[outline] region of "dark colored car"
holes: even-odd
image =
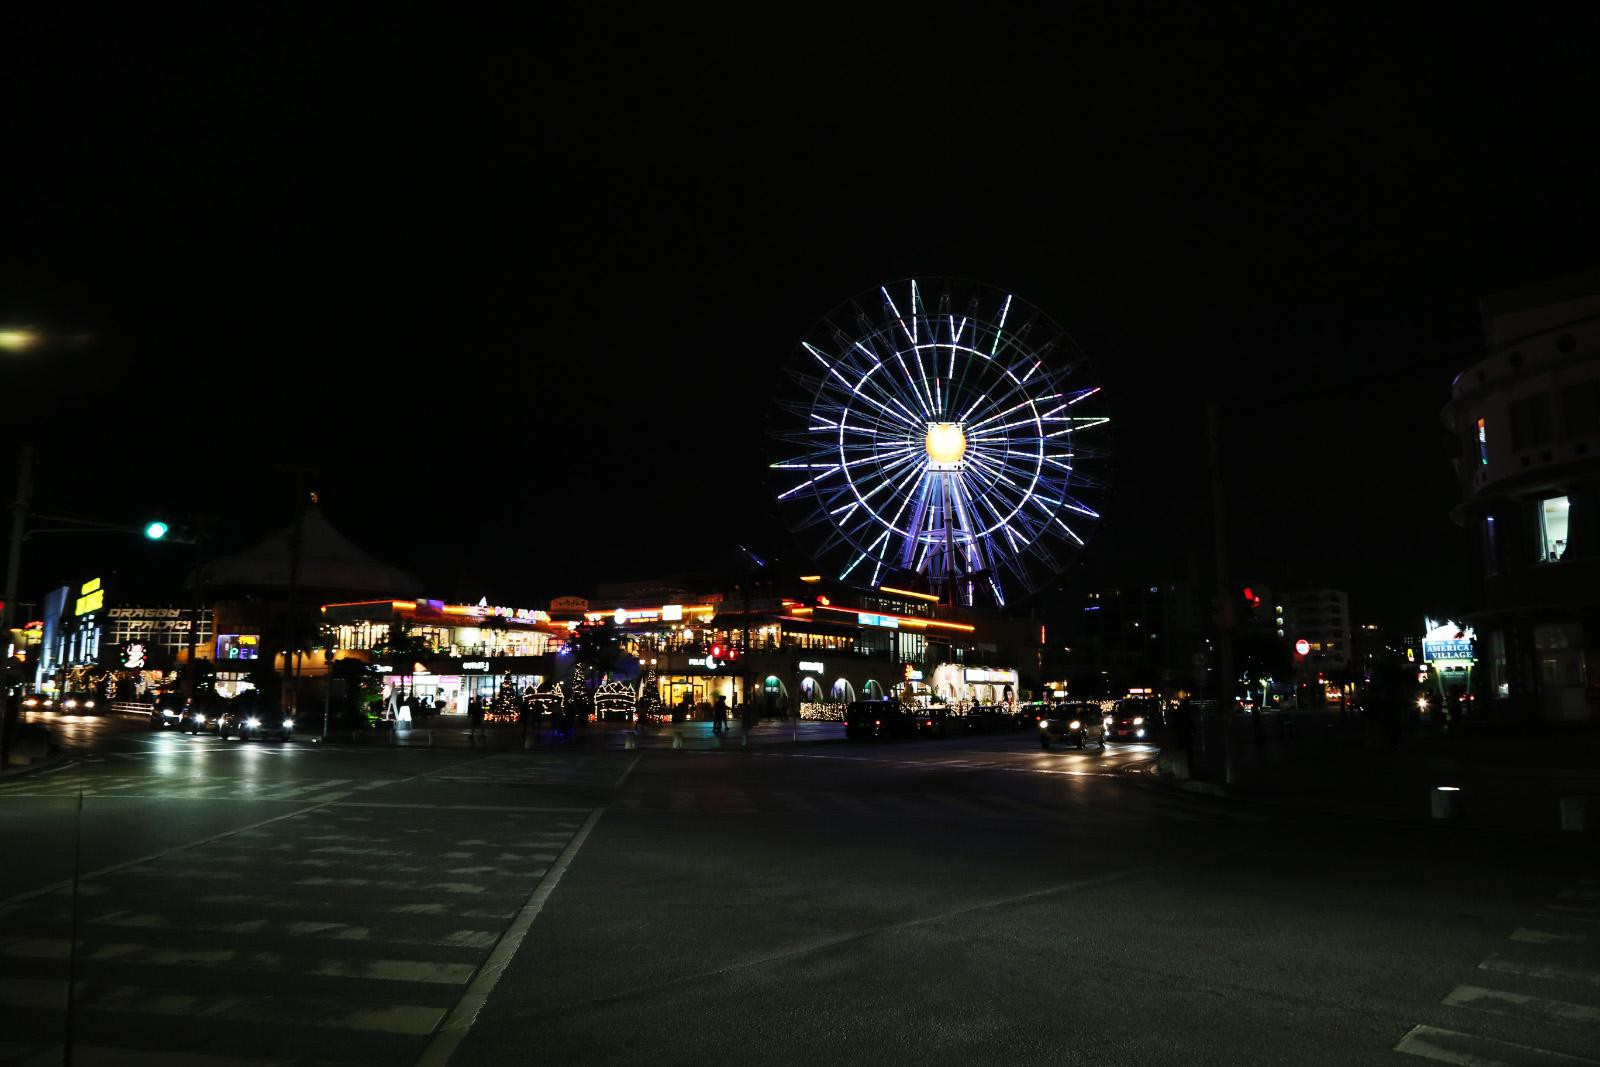
[[[1155,736],[1155,731],[1165,722],[1160,701],[1150,698],[1128,698],[1117,701],[1107,732],[1112,739],[1138,741],[1149,740]]]
[[[44,693],[29,693],[22,698],[22,705],[25,710],[32,711],[48,711],[54,709],[56,702],[53,697]]]
[[[963,719],[967,732],[987,733],[1009,728],[1013,725],[1014,719],[1006,707],[995,705],[975,705],[967,709]]]
[[[1048,716],[1049,704],[1043,701],[1034,701],[1018,705],[1014,718],[1014,725],[1018,728],[1037,728],[1039,723]]]
[[[951,718],[947,708],[942,706],[929,706],[907,708],[913,719],[912,727],[914,736],[924,737],[947,737],[951,730]]]
[[[845,734],[847,738],[869,737],[914,736],[917,730],[913,711],[895,700],[856,701],[848,705],[845,716]]]
[[[216,732],[221,739],[236,736],[243,740],[272,738],[285,742],[291,739],[294,723],[280,708],[262,700],[255,691],[249,691],[234,698],[216,721]]]
[[[1040,747],[1047,750],[1056,742],[1082,749],[1089,743],[1096,743],[1104,750],[1106,739],[1105,715],[1098,703],[1063,702],[1051,706],[1049,713],[1039,724]]]
[[[70,691],[63,694],[58,704],[58,710],[71,714],[95,714],[100,706],[100,702],[93,692]]]
[[[190,730],[192,716],[187,714],[189,702],[178,692],[156,694],[153,701],[150,723],[151,730],[175,729],[182,730]]]

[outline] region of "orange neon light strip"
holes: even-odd
[[[909,625],[914,628],[931,627],[954,630],[960,632],[970,633],[975,631],[975,626],[947,621],[898,616],[875,611],[867,611],[856,608],[817,605],[823,610],[855,615],[874,615],[882,618],[893,619],[904,625]]]
[[[416,606],[416,601],[408,601],[379,599],[347,602],[337,602],[323,605],[322,610],[332,607],[361,606],[367,606],[387,603],[397,609],[414,610]]]
[[[878,591],[899,595],[906,596],[931,602],[939,602],[941,598],[935,595],[923,593],[892,587],[880,586]]]

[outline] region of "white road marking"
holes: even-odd
[[[1600,1023],[1600,1008],[1474,986],[1464,985],[1458,987],[1443,999],[1442,1003],[1449,1006],[1464,1007],[1500,1014],[1531,1017],[1543,1021],[1555,1020],[1593,1024]]]
[[[1394,1047],[1394,1051],[1467,1067],[1530,1067],[1561,1064],[1577,1067],[1600,1064],[1598,1061],[1537,1048],[1418,1024]]]
[[[289,961],[276,952],[218,948],[179,948],[152,946],[136,943],[114,943],[90,947],[84,956],[88,961],[153,967],[246,969],[257,973],[300,974],[368,980],[413,982],[460,985],[468,982],[476,969],[474,964],[390,959],[320,959],[301,964]],[[0,955],[29,959],[66,960],[69,953],[69,939],[18,939],[0,945]]]
[[[418,1067],[442,1067],[448,1062],[486,1004],[490,995],[517,952],[528,931],[605,810],[599,809],[593,812],[530,896],[511,925],[480,968],[476,977],[418,1060]]]
[[[302,1062],[302,1057],[263,1059],[165,1051],[153,1052],[106,1046],[87,1046],[74,1042],[71,1052],[71,1062],[77,1067],[291,1067]],[[18,1061],[18,1067],[52,1067],[65,1062],[64,1049],[58,1046],[41,1052],[31,1059]]]
[[[1538,964],[1522,961],[1504,959],[1497,952],[1477,966],[1487,971],[1561,980],[1582,982],[1593,985],[1600,985],[1600,972],[1560,965]]]

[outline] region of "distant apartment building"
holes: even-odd
[[[1348,668],[1352,664],[1353,648],[1348,596],[1344,591],[1330,589],[1313,589],[1277,595],[1275,603],[1274,628],[1290,645],[1296,666],[1306,673]]]

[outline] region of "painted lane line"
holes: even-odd
[[[1600,972],[1560,965],[1537,964],[1516,960],[1508,960],[1495,953],[1478,965],[1480,970],[1567,981],[1575,981],[1600,986]]]
[[[1458,986],[1441,1002],[1448,1006],[1469,1008],[1499,1014],[1530,1017],[1540,1020],[1600,1024],[1600,1008],[1584,1005],[1468,985]]]
[[[1564,1054],[1542,1049],[1419,1024],[1408,1032],[1395,1047],[1394,1051],[1467,1067],[1537,1067],[1541,1065],[1567,1065],[1571,1067],[1595,1067],[1600,1061]]]
[[[639,762],[642,759],[643,753],[641,753],[634,758],[616,781],[612,787],[615,790],[620,790]]]
[[[1519,928],[1510,935],[1510,940],[1529,943],[1542,944],[1548,944],[1564,942],[1579,943],[1586,943],[1594,940],[1590,935],[1580,934],[1558,933],[1525,928]]]
[[[498,982],[515,956],[533,923],[606,809],[598,809],[593,811],[556,862],[543,877],[480,969],[457,1005],[450,1013],[417,1062],[419,1067],[444,1067],[478,1018]]]
[[[710,980],[719,980],[740,972],[830,951],[841,946],[897,934],[983,912],[1046,900],[1052,897],[1084,891],[1143,875],[1170,870],[1191,860],[1169,860],[1122,869],[1105,874],[960,906],[933,914],[823,938],[803,944],[697,973],[666,979],[653,985],[597,995],[565,1005],[565,1010],[573,1012],[594,1005],[629,1002],[653,992]],[[1221,862],[1241,853],[1244,849],[1229,849],[1210,855],[1209,862]]]

